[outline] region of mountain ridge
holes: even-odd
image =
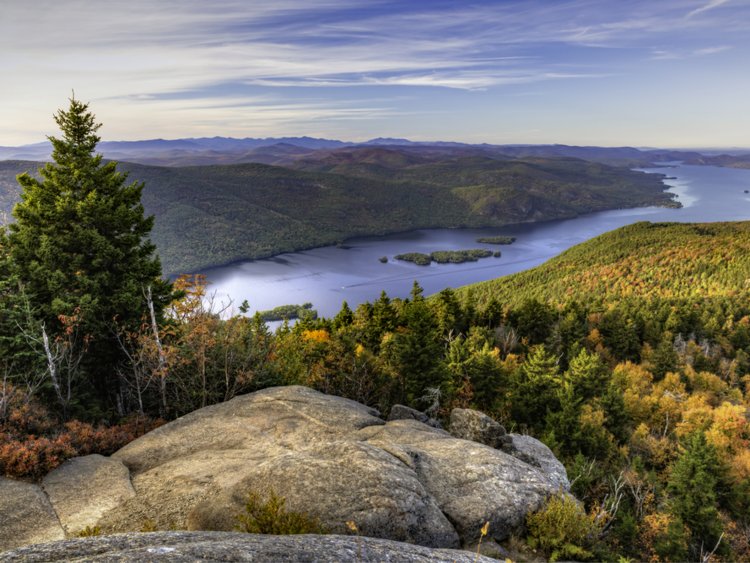
[[[562,144],[511,144],[467,143],[448,141],[414,141],[404,138],[388,138],[380,137],[361,142],[355,142],[305,136],[255,138],[251,137],[239,138],[215,136],[209,137],[166,139],[160,138],[130,141],[102,141],[97,148],[106,158],[143,164],[175,166],[256,162],[255,150],[281,144],[287,144],[311,151],[327,151],[360,147],[394,147],[400,150],[428,148],[450,151],[480,150],[497,156],[514,157],[571,157],[624,166],[644,166],[659,161],[680,160],[704,164],[730,165],[736,159],[747,159],[747,152],[740,149],[727,154],[720,151],[704,151],[622,147],[579,146]],[[0,160],[32,160],[43,161],[49,159],[51,147],[48,141],[14,147],[0,147]],[[266,159],[259,162],[271,163]]]
[[[151,239],[156,243],[166,273],[177,274],[248,259],[265,258],[282,253],[335,244],[352,237],[384,234],[427,228],[491,227],[532,221],[567,218],[594,211],[652,205],[677,205],[659,176],[575,159],[500,159],[480,155],[453,157],[439,153],[418,157],[373,146],[354,151],[354,158],[343,163],[315,162],[301,169],[254,163],[176,167],[153,166],[122,162],[119,169],[129,173],[131,180],[144,181],[143,203],[147,213],[157,216]],[[0,161],[0,211],[8,215],[21,194],[15,176],[24,171],[35,172],[38,162]]]

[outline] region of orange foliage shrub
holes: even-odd
[[[58,466],[67,459],[76,455],[76,450],[71,446],[67,436],[61,435],[54,439],[30,436],[25,440],[8,440],[0,446],[0,473],[12,477],[30,477],[36,479],[41,477]]]
[[[0,419],[0,474],[16,478],[40,478],[71,457],[96,453],[108,455],[140,436],[163,423],[164,421],[133,417],[117,425],[95,427],[90,424],[74,420],[59,426],[41,405],[8,386],[5,390],[4,398],[7,402],[4,419]]]

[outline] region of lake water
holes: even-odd
[[[347,241],[346,248],[326,247],[210,269],[204,271],[219,302],[231,299],[236,306],[247,298],[252,311],[268,309],[285,304],[311,302],[322,316],[335,316],[344,300],[353,308],[363,302],[376,300],[383,289],[392,297],[407,297],[415,279],[429,295],[448,287],[457,287],[510,274],[536,266],[572,246],[610,230],[639,221],[713,222],[750,219],[750,195],[743,190],[750,190],[750,171],[718,167],[678,166],[646,170],[676,177],[666,181],[683,205],[681,209],[651,207],[593,213],[572,219],[485,229],[431,229],[379,237],[358,238]],[[463,264],[435,264],[420,266],[392,259],[395,254],[482,247],[503,252],[500,258],[491,257]],[[476,243],[477,236],[514,235],[517,240],[511,245],[485,245]],[[388,256],[388,263],[378,262],[381,256]]]

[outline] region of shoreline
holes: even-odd
[[[522,221],[496,225],[457,226],[457,227],[435,225],[369,234],[359,234],[328,244],[312,245],[256,257],[244,257],[206,266],[180,273],[168,272],[163,277],[173,280],[182,275],[208,274],[212,270],[230,267],[244,263],[268,260],[290,254],[331,247],[340,247],[345,249],[349,242],[364,239],[374,239],[384,237],[401,235],[418,231],[431,230],[496,230],[531,224],[541,224],[556,221],[573,219],[596,213],[626,209],[642,209],[653,208],[678,209],[683,207],[681,203],[672,198],[661,205],[652,204],[628,207],[615,207],[593,210],[589,212],[572,214],[537,220]],[[667,185],[665,192],[672,187]],[[678,205],[665,205],[670,202]]]

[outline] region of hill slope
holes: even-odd
[[[340,162],[319,164],[317,171],[299,170],[259,164],[177,167],[159,167],[122,163],[119,168],[130,173],[130,179],[146,182],[143,199],[147,213],[157,216],[153,236],[167,273],[192,271],[237,260],[267,257],[284,252],[332,244],[351,237],[434,227],[479,227],[572,217],[579,214],[608,209],[652,205],[674,205],[671,194],[665,193],[662,177],[574,159],[499,160],[480,156],[454,158],[441,156],[426,160],[372,147]],[[0,205],[7,214],[18,197],[17,173],[38,168],[37,162],[0,161]]]
[[[569,300],[591,303],[611,303],[623,298],[666,299],[736,297],[750,293],[750,222],[714,223],[697,224],[640,222],[606,233],[572,248],[536,268],[501,278],[465,287],[458,290],[464,296],[470,292],[482,303],[494,298],[503,304],[519,304],[530,298],[552,303],[562,303]]]

